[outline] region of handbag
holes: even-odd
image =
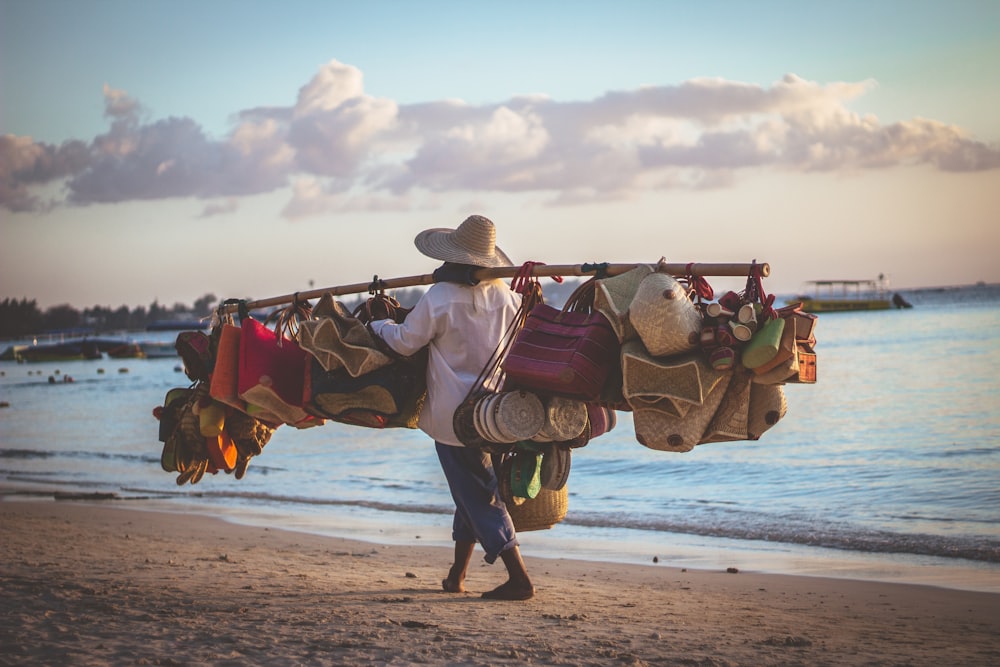
[[[620,342],[606,315],[593,309],[594,278],[581,284],[561,310],[543,303],[536,304],[530,311],[501,365],[505,378],[504,387],[524,388],[533,391],[587,400],[597,400],[601,395],[609,375],[609,369],[619,363]]]
[[[257,417],[261,411],[276,417],[283,423],[298,427],[318,425],[316,417],[306,412],[303,406],[303,390],[305,373],[308,367],[307,362],[311,357],[291,336],[286,336],[285,332],[295,335],[295,321],[303,316],[306,308],[297,302],[279,314],[276,328],[272,329],[254,318],[243,319],[241,326],[238,384],[238,396],[248,404],[248,413]]]
[[[326,371],[317,359],[312,359],[309,365],[309,378],[306,388],[305,406],[310,414],[347,424],[375,428],[401,427],[413,429],[417,428],[419,415],[426,398],[426,375],[427,353],[426,348],[409,357],[401,357],[384,366],[355,377],[344,367]]]
[[[452,425],[457,438],[464,446],[480,449],[488,453],[499,456],[511,452],[514,443],[501,433],[493,406],[501,397],[497,388],[502,386],[508,392],[507,379],[501,363],[509,354],[515,340],[522,328],[529,312],[542,303],[543,297],[540,283],[533,273],[534,262],[526,262],[519,269],[511,281],[511,290],[521,294],[522,298],[518,309],[500,340],[453,414]],[[522,392],[529,402],[528,395],[534,396],[537,406],[531,405],[531,411],[536,412],[544,421],[544,410],[539,399],[532,392]],[[542,424],[538,424],[534,434],[540,429]]]
[[[399,355],[366,328],[367,323],[376,319],[391,319],[402,323],[411,309],[401,307],[398,301],[385,294],[376,277],[371,289],[371,296],[350,314],[342,307],[334,317],[344,322],[351,320],[352,347],[340,347],[343,363],[328,369],[315,353],[309,364],[304,388],[304,404],[307,411],[311,414],[342,423],[371,428],[417,428],[420,412],[426,399],[427,347],[410,356]],[[329,294],[324,296],[316,310],[322,315],[337,304]]]
[[[674,403],[682,416],[690,405],[701,405],[717,384],[723,380],[727,373],[713,368],[699,352],[691,352],[666,358],[652,357],[639,340],[625,343],[622,349],[623,394],[633,409],[650,407],[648,403],[668,399]]]
[[[239,395],[238,381],[240,358],[240,351],[241,327],[231,323],[221,323],[218,346],[215,365],[211,376],[209,393],[213,399],[244,412],[247,408],[246,403]]]
[[[764,432],[772,427],[787,414],[787,401],[782,384],[772,384],[768,385],[753,383],[750,390],[748,413],[748,424],[747,428],[749,440],[758,440]]]
[[[334,300],[331,294],[327,293],[321,298],[313,312],[313,318],[300,324],[300,345],[317,359],[325,370],[331,371],[344,367],[351,376],[356,377],[391,363],[392,358],[379,347],[376,337],[366,326],[366,321],[357,315],[363,308],[366,315],[370,316],[373,307],[367,305],[376,297],[370,299],[352,314],[343,303]]]

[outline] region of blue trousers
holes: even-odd
[[[512,520],[499,493],[498,483],[489,455],[475,448],[451,446],[436,442],[436,450],[456,506],[452,536],[456,542],[478,542],[485,551],[485,562],[494,563],[501,552],[518,545]]]

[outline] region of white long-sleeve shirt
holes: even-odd
[[[445,283],[434,284],[420,299],[401,325],[387,319],[372,322],[371,327],[393,350],[404,355],[410,355],[429,345],[427,376],[427,398],[419,417],[418,427],[436,441],[453,446],[463,446],[455,434],[453,426],[453,413],[474,384],[512,322],[519,308],[521,296],[513,291],[500,279],[481,281],[474,286]]]

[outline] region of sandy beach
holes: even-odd
[[[212,518],[127,509],[109,502],[0,501],[0,663],[7,665],[184,665],[504,664],[629,665],[994,665],[1000,663],[1000,595],[920,586],[739,572],[686,570],[665,563],[643,566],[526,557],[538,591],[528,602],[489,602],[478,597],[504,580],[503,567],[484,565],[477,553],[464,594],[443,593],[439,583],[451,560],[450,550],[434,547],[385,546],[280,530],[236,525]]]

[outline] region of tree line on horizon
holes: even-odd
[[[209,293],[196,300],[191,306],[179,303],[167,308],[155,300],[147,307],[141,305],[131,309],[124,305],[115,309],[105,306],[95,306],[81,310],[69,304],[56,305],[43,310],[38,305],[36,299],[20,298],[4,298],[0,303],[0,339],[14,339],[67,330],[85,330],[97,333],[146,329],[150,325],[164,320],[177,319],[198,319],[209,316],[218,300],[215,295]]]

